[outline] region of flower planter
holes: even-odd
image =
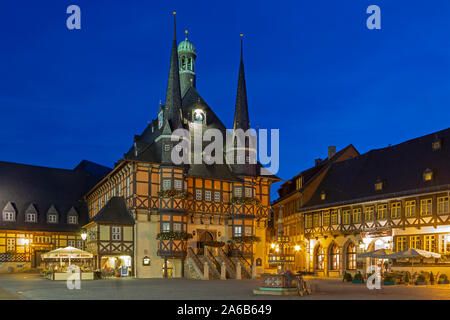
[[[427,284],[426,280],[425,282],[417,282],[416,280],[415,285],[427,285]]]
[[[449,280],[446,280],[442,281],[438,281],[438,284],[450,284],[450,281]]]
[[[397,283],[394,281],[383,281],[383,284],[386,285],[394,285]]]
[[[353,279],[352,282],[352,283],[356,283],[361,284],[365,282],[362,280],[357,280]]]

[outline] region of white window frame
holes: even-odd
[[[113,241],[118,241],[122,240],[122,227],[118,226],[111,226],[111,237]]]
[[[432,199],[430,198],[426,198],[428,199],[421,199],[420,204],[420,215],[423,216],[431,216],[432,214]]]
[[[26,222],[36,223],[37,221],[37,214],[33,212],[29,212],[27,213],[26,214]]]
[[[15,221],[15,213],[11,211],[6,211],[4,212],[3,213],[3,220],[6,221],[13,221],[11,222]]]
[[[161,230],[163,230],[160,232],[170,232],[171,230],[171,223],[169,222],[162,222],[161,226]]]
[[[68,224],[78,224],[78,216],[74,215],[69,215],[67,219],[68,219]]]
[[[181,232],[183,228],[182,225],[182,223],[180,222],[174,222],[173,225],[173,231],[176,232]]]
[[[183,184],[182,180],[178,179],[175,179],[174,182],[174,189],[178,190],[182,190],[183,188]]]
[[[251,188],[245,188],[245,197],[250,198],[254,197],[253,196],[253,189]]]
[[[234,190],[234,196],[238,198],[242,197],[242,187],[235,187]]]
[[[15,238],[7,238],[7,251],[12,252],[10,251],[15,251],[16,247],[16,243]]]
[[[196,199],[197,201],[201,201],[202,199],[202,190],[198,189],[196,191]]]
[[[172,186],[171,179],[163,179],[162,188],[163,191],[170,190],[171,190]]]
[[[214,194],[214,201],[216,202],[220,202],[221,197],[220,192],[221,191],[215,191]]]
[[[237,226],[234,226],[233,231],[233,236],[237,237],[241,237],[243,232],[242,227],[241,225]],[[236,231],[239,230],[239,232]]]
[[[437,206],[438,214],[448,214],[449,212],[450,207],[449,206],[449,197],[447,196],[443,196],[445,197],[438,197],[437,200]]]
[[[211,200],[211,191],[206,190],[205,193],[205,201],[206,201],[210,202]]]

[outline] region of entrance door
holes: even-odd
[[[204,249],[205,243],[209,241],[213,241],[214,239],[213,234],[208,231],[204,231],[199,234],[199,240],[197,243],[197,254],[202,255],[204,254]]]
[[[32,268],[36,268],[40,266],[42,261],[41,254],[47,251],[35,251],[33,256],[32,263]]]

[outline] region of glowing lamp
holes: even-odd
[[[300,250],[300,246],[299,245],[295,245],[294,248],[295,251],[299,251]]]
[[[87,236],[87,233],[83,233],[85,232],[81,233],[81,237],[83,241],[86,240]]]
[[[275,244],[273,243],[272,242],[270,246],[272,249],[275,248]]]

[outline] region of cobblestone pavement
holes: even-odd
[[[339,280],[325,279],[308,279],[313,291],[313,295],[304,297],[294,296],[268,296],[254,295],[252,290],[258,287],[258,280],[212,280],[208,281],[179,279],[141,279],[125,278],[88,281],[82,281],[80,290],[68,290],[65,281],[53,281],[41,278],[36,274],[5,274],[0,276],[0,299],[65,299],[69,300],[78,299],[96,299],[115,300],[138,299],[169,299],[173,300],[182,299],[230,300],[273,299],[301,299],[305,300],[314,299],[341,299],[345,300],[362,299],[408,299],[450,299],[450,285],[420,286],[386,286],[379,290],[368,290],[365,285],[361,284],[344,283]]]

